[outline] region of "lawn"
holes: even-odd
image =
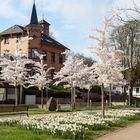
[[[0,126],[0,140],[68,140],[68,139],[61,137],[56,136],[55,138],[55,136],[51,136],[45,133],[37,133],[31,130],[27,130],[23,128],[18,127],[6,126]],[[135,122],[140,120],[140,116],[137,116],[132,119],[128,120],[124,120],[120,123],[114,126],[108,127],[110,128],[106,128],[99,130],[90,130],[86,131],[86,135],[84,140],[93,140],[100,136],[104,135],[110,132],[120,128],[125,127],[129,124],[131,123],[135,123]]]
[[[83,105],[77,105],[73,111],[76,112],[74,111],[79,111],[94,110],[101,110],[101,105],[100,104],[96,104],[91,106]],[[44,109],[36,108],[33,108],[29,109],[29,115],[38,114],[54,113],[56,112],[54,111],[49,112]],[[62,105],[61,108],[61,112],[71,112],[71,108],[70,105]],[[111,109],[112,108],[113,109],[117,109],[124,108],[122,109],[126,108],[125,109],[127,108],[131,108],[135,106],[131,106],[131,107],[127,105],[128,106],[120,105],[112,105]],[[110,109],[110,107],[105,106],[106,109]]]
[[[78,111],[93,110],[101,110],[101,105],[97,105],[91,106],[82,105],[80,106],[76,106],[74,110],[74,111]],[[32,108],[30,109],[29,110],[29,115],[38,114],[42,114],[53,113],[57,113],[54,111],[49,112],[44,109],[36,108]],[[71,112],[71,110],[70,106],[62,106],[61,108],[61,112]]]
[[[44,133],[35,133],[34,131],[28,130],[22,128],[9,126],[0,126],[0,140],[65,140],[62,138],[58,138],[58,135],[56,139],[56,137],[51,137],[51,136]]]
[[[127,120],[127,119],[122,120],[121,122],[116,125],[115,125],[108,127],[98,130],[93,130],[95,131],[91,130],[87,131],[86,134],[86,140],[95,140],[97,138],[109,133],[124,127],[126,127],[131,124],[134,123],[138,122],[139,120],[140,122],[140,115],[136,116],[133,118]]]
[[[138,112],[137,115],[132,116],[130,115],[134,112],[129,112],[127,109],[124,113],[124,110],[121,114],[119,111],[121,110],[118,110],[113,113],[112,114],[109,110],[106,114],[108,116],[106,121],[106,117],[104,122],[96,121],[96,117],[98,121],[99,120],[100,120],[99,114],[95,115],[94,111],[83,112],[79,112],[59,113],[50,113],[46,115],[44,114],[30,116],[29,118],[23,118],[18,125],[15,123],[0,123],[0,140],[61,140],[73,138],[70,135],[70,133],[75,131],[77,134],[77,130],[79,134],[84,132],[84,136],[77,138],[76,136],[75,140],[93,140],[98,137],[115,130],[126,126],[129,124],[137,121],[140,120],[140,115]],[[74,129],[70,125],[66,125],[68,124],[66,123],[74,125],[73,123],[77,124],[77,126],[82,125],[83,127],[87,127],[90,129],[84,129],[86,130],[80,132],[77,128]],[[62,135],[62,134],[59,130],[63,131],[64,133],[67,131],[68,132],[67,134],[69,135]],[[53,134],[51,130],[55,130],[58,134]],[[110,117],[113,118],[116,116],[116,120],[109,119]],[[50,131],[46,131],[47,128]],[[126,115],[122,114],[125,113]],[[65,129],[64,132],[63,128]],[[72,131],[69,130],[73,129]],[[113,115],[113,117],[110,116]],[[10,120],[13,121],[13,119]],[[56,129],[53,128],[56,127]],[[128,117],[125,116],[127,115]]]
[[[44,114],[49,113],[44,109],[36,108],[32,108],[28,110],[29,115],[38,114]]]
[[[101,105],[94,105],[90,106],[83,105],[79,106],[76,106],[74,110],[75,111],[79,111],[92,110],[101,110]]]

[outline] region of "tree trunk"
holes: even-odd
[[[47,105],[48,97],[48,87],[46,87],[46,103]]]
[[[122,99],[124,103],[124,108],[125,106],[125,88],[126,87],[122,86]]]
[[[129,98],[129,106],[133,105],[132,104],[133,91],[133,89],[134,83],[132,82],[130,82],[129,89],[129,96],[128,94]]]
[[[23,89],[22,85],[20,85],[20,104],[22,104],[22,97]]]
[[[104,101],[104,85],[102,83],[101,88],[101,99],[102,111],[102,118],[106,117],[105,116],[105,112]]]
[[[122,91],[123,97],[124,107],[126,104],[126,99],[127,95],[126,88],[125,86],[122,86]]]
[[[87,99],[87,106],[90,106],[90,89],[88,90]]]
[[[41,89],[41,107],[43,110],[43,89]]]
[[[75,110],[76,102],[76,98],[75,87],[73,89],[73,98],[74,106],[73,106]]]
[[[18,86],[15,86],[15,105],[18,105]]]
[[[71,86],[71,111],[73,111],[74,107],[74,97],[73,92],[73,88]]]
[[[112,107],[112,98],[111,87],[111,83],[109,86],[109,107]]]

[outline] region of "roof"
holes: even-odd
[[[43,43],[47,43],[57,45],[55,46],[66,49],[69,49],[54,39],[47,35],[43,34],[41,36],[41,40]]]
[[[34,2],[32,10],[31,18],[29,26],[30,25],[37,25],[38,23],[38,19],[37,15],[35,2]]]
[[[15,34],[25,32],[26,30],[27,29],[23,27],[18,25],[15,25],[11,27],[1,33],[0,34],[1,35]],[[54,39],[49,36],[45,34],[42,34],[41,37],[41,42],[46,43],[52,44],[57,46],[58,47],[66,49],[69,49]]]
[[[14,34],[14,33],[18,34],[16,33],[21,33],[27,30],[23,27],[19,25],[15,25],[11,27],[0,33],[0,35]]]
[[[39,21],[39,24],[46,24],[50,25],[46,20],[42,19],[43,20]]]

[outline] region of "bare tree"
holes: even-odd
[[[123,59],[123,63],[124,67],[125,67],[129,68],[123,72],[126,80],[129,82],[129,105],[131,105],[132,101],[132,95],[133,87],[135,83],[140,76],[140,72],[139,68],[140,62],[140,46],[139,35],[140,23],[134,20],[135,21],[128,21],[123,24],[125,25],[122,25],[114,29],[112,33],[112,39],[116,47],[124,51],[125,55],[125,57]]]

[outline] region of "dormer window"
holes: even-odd
[[[4,39],[4,44],[9,44],[9,36],[5,36]]]

